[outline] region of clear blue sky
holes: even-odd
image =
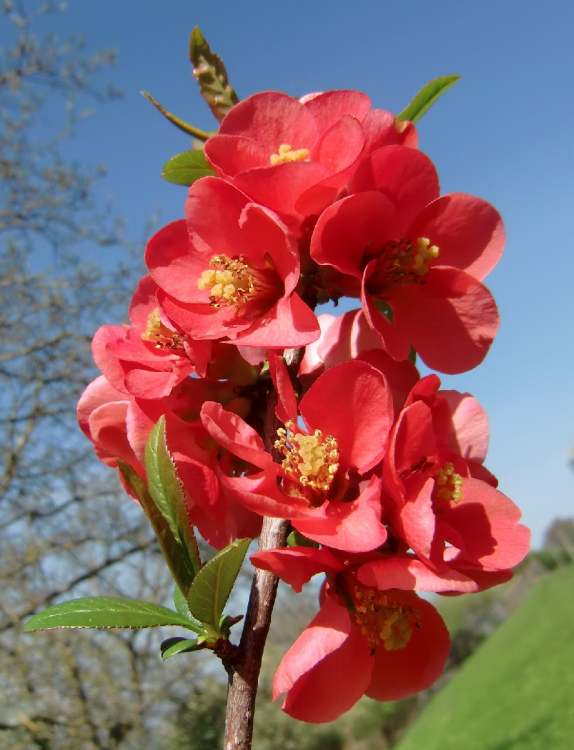
[[[205,128],[215,125],[197,93],[187,58],[187,39],[192,26],[199,24],[214,48],[221,53],[240,96],[264,89],[276,89],[299,95],[309,91],[349,87],[367,91],[376,105],[398,111],[422,84],[437,75],[459,73],[463,78],[420,123],[421,146],[437,164],[444,192],[458,190],[482,196],[496,205],[506,221],[508,240],[505,258],[488,282],[497,297],[502,317],[502,329],[485,363],[472,373],[443,380],[451,387],[473,392],[489,411],[492,431],[489,467],[501,477],[501,488],[521,505],[538,541],[552,517],[574,515],[574,475],[566,463],[574,438],[574,415],[572,391],[573,251],[573,182],[574,58],[572,38],[574,4],[566,1],[489,0],[379,1],[280,3],[249,0],[230,2],[74,0],[66,13],[49,22],[54,31],[83,33],[90,48],[115,47],[120,60],[111,78],[126,94],[121,102],[100,107],[71,144],[70,152],[82,160],[108,164],[110,172],[104,187],[136,238],[154,210],[160,209],[162,222],[181,216],[184,189],[161,183],[160,166],[170,155],[187,147],[186,137],[166,123],[137,93],[147,88],[171,110]]]

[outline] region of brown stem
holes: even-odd
[[[227,701],[224,750],[251,750],[255,704],[262,658],[277,590],[278,578],[270,572],[257,569],[253,578],[243,631],[238,651],[232,664],[228,666],[229,678],[229,687]],[[259,550],[267,550],[285,546],[289,522],[276,518],[264,517],[259,542]],[[265,417],[264,436],[266,447],[272,454],[278,423],[275,415],[276,395],[272,389],[268,397]],[[305,349],[298,349],[285,352],[285,359],[292,376],[295,377]]]
[[[262,657],[271,619],[276,594],[278,578],[270,572],[258,569],[255,574],[252,584],[245,623],[239,648],[239,657],[231,670],[227,703],[224,750],[250,750],[252,738],[255,703]],[[285,546],[288,522],[281,519],[264,517],[259,544],[260,551]]]

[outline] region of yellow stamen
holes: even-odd
[[[156,308],[149,314],[145,330],[141,335],[141,340],[153,343],[155,348],[160,349],[177,349],[183,346],[184,337],[180,334],[168,328],[162,322],[159,308]]]
[[[426,275],[432,262],[438,258],[439,254],[439,247],[432,244],[429,238],[423,237],[418,237],[414,244],[413,265],[413,269],[416,274],[420,276]]]
[[[298,149],[293,149],[291,145],[287,144],[281,144],[278,149],[278,152],[270,155],[270,162],[273,166],[286,163],[300,161],[308,160],[309,154],[309,149],[304,148]]]
[[[435,478],[435,497],[440,500],[456,503],[463,499],[463,480],[462,476],[455,472],[454,467],[452,463],[446,463],[439,471]]]
[[[353,616],[362,633],[366,638],[373,651],[381,645],[388,651],[398,650],[406,647],[409,642],[413,632],[413,628],[419,626],[419,619],[416,612],[410,607],[393,598],[392,594],[354,583],[351,593],[354,605]]]
[[[274,446],[277,451],[284,456],[282,466],[286,473],[294,477],[302,487],[327,493],[331,486],[339,467],[339,453],[336,439],[330,435],[324,436],[320,430],[315,430],[314,434],[308,435],[297,432],[293,421],[288,421],[284,428],[279,428]]]
[[[243,304],[253,297],[256,291],[255,277],[250,268],[241,258],[233,259],[223,254],[212,257],[209,263],[210,268],[202,272],[197,282],[197,287],[201,290],[208,290],[211,304],[215,307],[219,307],[223,305],[239,305]]]

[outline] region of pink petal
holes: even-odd
[[[297,419],[297,400],[291,379],[285,363],[282,357],[270,351],[269,358],[269,368],[270,372],[278,399],[276,410],[278,418],[284,423],[290,420],[296,423]]]
[[[313,116],[319,132],[324,133],[346,115],[351,115],[361,122],[370,110],[371,102],[368,96],[362,92],[351,90],[332,90],[318,94],[304,102],[306,108]]]
[[[255,552],[250,559],[254,566],[271,572],[292,586],[295,591],[300,592],[303,586],[316,574],[326,572],[336,573],[344,569],[344,565],[326,548],[317,549],[310,547],[293,547],[290,548]]]
[[[224,176],[233,177],[239,173],[250,169],[269,165],[269,153],[262,145],[251,138],[235,135],[218,134],[208,139],[205,145],[205,154],[210,163]]]
[[[369,684],[372,671],[372,660],[366,640],[352,624],[348,611],[331,597],[327,597],[320,611],[287,652],[284,656],[273,678],[273,699],[286,692],[282,709],[296,719],[313,722],[325,722],[333,720],[350,708],[361,696]]]
[[[251,346],[272,349],[297,348],[305,345],[318,338],[320,334],[318,322],[313,312],[302,300],[297,294],[293,293],[289,297],[281,299],[266,315],[255,322],[248,330],[238,334],[234,339],[239,346]]]
[[[528,552],[530,544],[530,530],[519,523],[520,510],[508,497],[488,484],[476,479],[463,479],[462,490],[462,500],[440,513],[440,524],[447,524],[457,532],[462,540],[461,551],[461,560],[475,563],[478,567],[490,570],[503,570],[511,568],[521,562]]]
[[[305,105],[284,93],[270,91],[258,93],[244,99],[231,109],[221,123],[219,132],[223,135],[238,135],[250,138],[260,144],[261,148],[267,150],[269,157],[276,152],[281,144],[288,144],[294,149],[311,148],[317,137],[317,126],[314,118]]]
[[[450,650],[450,640],[448,631],[441,617],[431,604],[409,592],[393,592],[393,598],[397,597],[404,606],[410,606],[418,614],[420,627],[414,627],[408,644],[402,649],[388,650],[382,647],[377,648],[371,682],[367,691],[368,696],[380,701],[398,700],[431,686],[442,673]]]
[[[460,592],[474,592],[478,590],[478,585],[471,579],[448,566],[444,565],[439,574],[435,572],[421,561],[415,558],[406,556],[381,558],[367,563],[359,568],[357,574],[358,580],[364,585],[376,588],[382,591],[389,589],[412,590],[441,593]]]
[[[458,454],[469,461],[483,462],[487,454],[489,435],[488,417],[478,400],[469,394],[446,390],[440,392],[440,398],[433,417],[440,440],[447,447],[450,452]]]
[[[351,191],[356,192],[368,190],[379,190],[395,205],[398,217],[394,227],[396,238],[404,236],[406,231],[417,216],[428,203],[438,197],[439,193],[438,177],[434,166],[430,159],[420,151],[405,146],[393,145],[377,149],[358,171],[351,184]]]
[[[308,517],[293,519],[292,523],[295,528],[310,539],[335,549],[357,553],[370,551],[381,546],[387,540],[387,530],[382,522],[381,493],[381,480],[374,475],[367,486],[355,501],[329,501],[308,513]]]
[[[455,269],[435,266],[428,274],[426,284],[419,286],[404,286],[392,301],[397,326],[406,340],[410,341],[426,364],[430,367],[446,373],[459,373],[472,369],[484,359],[497,332],[499,320],[496,304],[489,290],[469,275]]]
[[[376,465],[382,458],[393,417],[393,410],[391,396],[384,376],[365,362],[355,361],[342,364],[328,370],[318,378],[300,402],[300,413],[310,429],[321,429],[323,433],[333,435],[337,441],[343,468],[356,467],[359,473],[364,473]]]
[[[273,460],[265,448],[263,441],[257,432],[237,415],[224,409],[219,403],[207,401],[203,405],[201,411],[201,420],[205,428],[216,442],[240,458],[262,469],[268,467],[273,464]]]
[[[421,236],[427,237],[440,248],[439,260],[440,264],[461,269],[480,280],[486,277],[496,265],[501,257],[505,241],[504,227],[500,215],[490,204],[476,197],[460,193],[442,196],[428,205],[419,215],[411,228],[411,234],[413,238]]]
[[[377,191],[365,191],[342,199],[326,209],[319,218],[311,239],[311,254],[316,263],[332,265],[341,272],[361,278],[365,255],[369,250],[373,251],[381,247],[392,238],[396,212],[394,206],[387,197]]]

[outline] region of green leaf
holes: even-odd
[[[416,122],[422,118],[422,117],[439,98],[439,97],[455,84],[461,77],[457,75],[449,75],[435,78],[426,84],[416,95],[407,106],[397,117],[398,120]]]
[[[249,538],[236,540],[218,553],[203,566],[194,579],[188,597],[189,609],[195,618],[214,627],[219,628],[221,614],[228,599],[242,564],[250,542]]]
[[[166,109],[160,102],[147,91],[141,91],[142,96],[150,103],[172,124],[182,131],[189,135],[202,141],[206,141],[213,133],[198,128],[189,123],[188,123]]]
[[[318,543],[315,542],[309,539],[296,530],[292,530],[289,534],[286,541],[288,547],[300,546],[315,547],[319,547]]]
[[[167,161],[162,170],[162,177],[167,181],[174,184],[190,186],[196,180],[202,177],[215,174],[214,170],[210,166],[202,150],[192,150],[183,152],[175,155]]]
[[[188,618],[192,617],[185,597],[180,588],[176,586],[174,593],[173,600],[174,605],[176,610],[183,616]]]
[[[171,638],[163,641],[160,646],[161,652],[161,656],[164,661],[178,654],[196,651],[205,648],[205,643],[199,643],[197,639]]]
[[[145,466],[149,492],[157,508],[167,523],[174,538],[180,541],[188,557],[193,575],[201,566],[197,545],[187,513],[184,491],[177,475],[175,466],[167,446],[165,417],[161,416],[151,432],[145,448]]]
[[[119,462],[118,466],[126,483],[139,500],[153,528],[161,548],[162,553],[179,588],[184,592],[189,591],[194,575],[194,570],[187,551],[183,546],[181,539],[173,534],[167,522],[156,506],[142,479],[129,465]]]
[[[188,619],[167,608],[140,600],[111,597],[84,597],[53,606],[31,617],[24,625],[25,632],[58,628],[141,628],[174,625],[200,632]]]
[[[217,120],[221,120],[232,106],[239,101],[237,94],[229,82],[226,68],[221,58],[211,50],[199,27],[195,27],[190,37],[189,48],[189,54],[193,69],[193,73],[199,84],[201,94]]]

